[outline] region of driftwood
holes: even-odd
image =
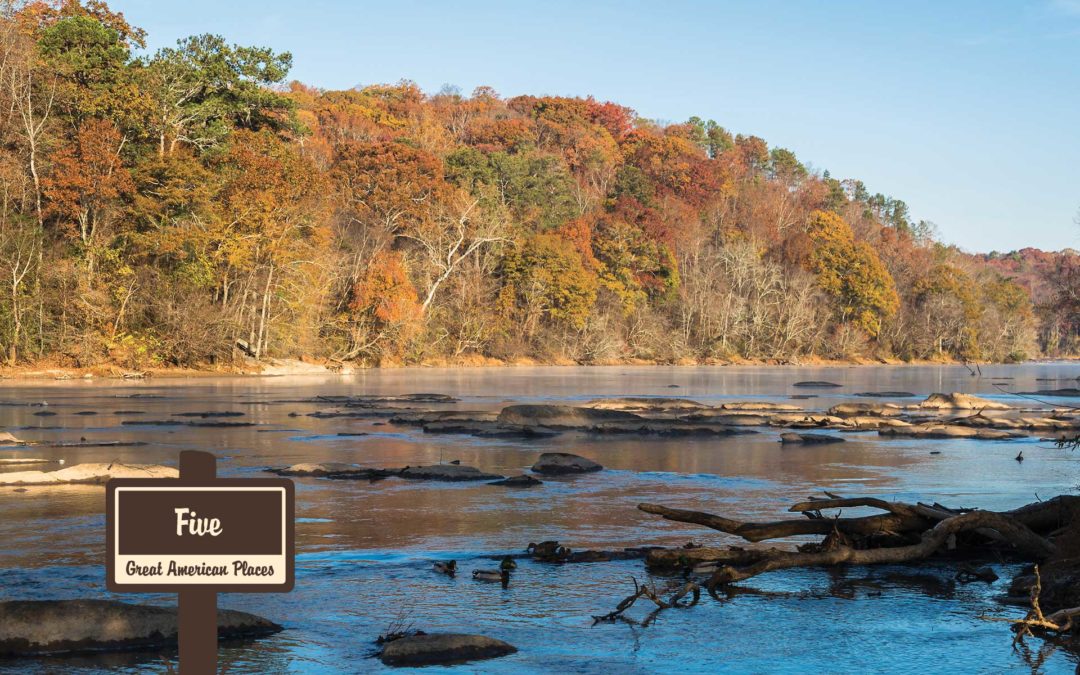
[[[721,584],[739,581],[770,571],[800,567],[838,565],[859,565],[909,562],[926,558],[945,546],[948,539],[958,534],[987,528],[995,530],[1008,540],[1024,555],[1040,560],[1054,552],[1053,544],[1010,517],[995,512],[974,511],[943,520],[922,535],[918,543],[907,546],[860,549],[839,542],[826,550],[811,552],[773,552],[758,562],[741,568],[725,566],[717,570],[707,584],[710,590]]]
[[[673,551],[650,553],[649,561],[654,568],[679,568],[711,573],[707,586],[709,594],[718,597],[715,589],[771,571],[801,567],[909,563],[927,558],[945,549],[957,548],[961,539],[970,540],[968,547],[1002,547],[1025,560],[1040,561],[1053,554],[1056,548],[1048,536],[1067,522],[1080,501],[1077,497],[1060,497],[1006,512],[951,508],[937,504],[908,504],[869,497],[844,498],[828,493],[827,498],[813,498],[793,505],[789,511],[804,514],[808,518],[759,523],[747,523],[704,512],[678,509],[652,504],[640,504],[638,509],[675,521],[701,525],[754,542],[801,535],[825,535],[821,543],[804,545],[795,551],[782,550],[700,549],[685,552]],[[823,516],[823,510],[859,507],[875,508],[887,513],[854,518]]]
[[[727,548],[698,547],[696,548],[659,548],[650,550],[646,557],[646,566],[650,571],[663,572],[669,572],[686,570],[703,563],[715,563],[731,565],[748,565],[759,561],[767,553],[764,551],[744,549],[735,547]]]
[[[700,601],[700,588],[698,584],[693,582],[687,582],[679,588],[666,600],[662,599],[655,586],[639,585],[636,579],[632,578],[635,592],[621,601],[617,606],[615,610],[605,615],[592,617],[594,621],[593,625],[604,622],[622,621],[633,624],[638,623],[643,627],[650,625],[663,610],[674,608],[685,608],[692,607]],[[645,619],[639,622],[623,615],[640,597],[645,597],[653,602],[657,607],[647,615]],[[683,600],[687,595],[691,596],[690,601]]]
[[[1010,621],[1017,633],[1016,642],[1022,641],[1023,637],[1033,635],[1033,630],[1060,634],[1070,632],[1073,628],[1073,619],[1080,616],[1080,607],[1074,607],[1057,610],[1049,615],[1045,615],[1040,604],[1040,597],[1042,589],[1041,578],[1038,564],[1034,569],[1035,582],[1030,590],[1030,603],[1031,607],[1024,619]]]
[[[912,508],[909,512],[901,513],[895,510],[887,514],[858,518],[843,518],[831,519],[817,518],[784,520],[765,523],[746,523],[703,512],[675,509],[653,504],[641,504],[637,507],[645,512],[661,516],[669,520],[697,524],[740,537],[751,542],[801,535],[827,535],[836,530],[844,534],[868,536],[885,532],[896,532],[923,529],[933,524],[930,520],[916,513]],[[817,505],[815,509],[830,508],[822,505],[826,500],[808,503]],[[795,506],[806,506],[806,502]]]

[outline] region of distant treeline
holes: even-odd
[[[700,119],[664,125],[639,118],[630,108],[586,98],[520,96],[507,99],[484,87],[467,97],[448,89],[430,96],[410,82],[327,92],[287,81],[292,56],[200,34],[148,55],[143,32],[97,0],[24,3],[6,11],[0,37],[0,342],[9,362],[48,361],[80,367],[108,361],[134,367],[223,363],[241,356],[306,356],[373,363],[522,358],[589,363],[636,359],[666,362],[797,357],[1006,360],[1076,349],[1078,324],[1076,256],[1060,255],[1034,281],[988,257],[972,257],[937,242],[930,224],[911,221],[904,202],[868,191],[862,183],[811,172],[789,151]]]

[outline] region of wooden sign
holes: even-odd
[[[174,592],[179,594],[179,633],[181,670],[186,673],[212,672],[216,666],[216,592],[288,592],[294,586],[294,487],[291,480],[278,478],[242,479],[216,479],[216,459],[209,453],[186,451],[180,454],[180,479],[112,479],[106,484],[106,558],[107,588],[114,592]]]

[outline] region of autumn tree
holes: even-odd
[[[308,290],[303,283],[315,262],[312,255],[328,234],[320,209],[325,180],[296,149],[267,130],[256,132],[237,129],[234,133],[229,150],[215,165],[225,178],[218,198],[221,202],[221,217],[212,230],[217,256],[222,303],[234,307],[237,327],[249,351],[257,358],[266,352],[275,333],[274,326],[286,316],[304,313],[312,308],[304,302]]]
[[[841,322],[851,322],[872,336],[876,336],[880,330],[882,322],[898,310],[899,300],[893,280],[872,248],[864,242],[856,241],[849,225],[833,212],[816,211],[812,214],[807,225],[807,232],[814,248],[810,256],[810,265],[821,288],[834,299]]]
[[[364,276],[354,287],[349,307],[352,314],[352,343],[348,352],[344,353],[341,358],[350,359],[363,355],[400,356],[402,351],[420,330],[422,309],[415,289],[409,277],[403,258],[399,252],[384,251],[375,255],[366,269]]]
[[[595,275],[586,268],[581,255],[572,242],[553,234],[539,234],[531,237],[520,245],[508,248],[503,258],[500,271],[504,285],[500,292],[500,309],[512,316],[521,318],[511,323],[528,337],[534,336],[543,321],[579,328],[584,326],[596,298],[598,283]]]

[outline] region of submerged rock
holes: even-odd
[[[390,422],[394,424],[417,426],[439,423],[461,423],[468,424],[493,423],[497,421],[498,413],[483,411],[444,411],[431,410],[427,411],[409,411],[405,412],[399,411],[389,418]]]
[[[185,426],[205,428],[220,428],[249,427],[256,426],[255,422],[224,421],[198,421],[176,420],[122,420],[120,425],[127,426]]]
[[[794,383],[792,387],[809,388],[838,388],[844,385],[826,381],[800,381]]]
[[[950,394],[940,393],[934,393],[930,395],[922,402],[918,404],[918,408],[927,409],[979,409],[998,410],[1011,409],[1013,406],[964,393],[955,392]]]
[[[397,475],[405,479],[424,480],[447,481],[453,482],[460,481],[476,481],[483,480],[488,481],[504,479],[503,475],[483,473],[475,467],[453,464],[441,464],[428,466],[406,467]]]
[[[523,474],[488,483],[492,485],[510,487],[531,487],[543,484],[540,480],[530,476]]]
[[[603,466],[592,460],[571,453],[549,452],[541,455],[531,468],[533,472],[552,475],[596,472],[602,470]]]
[[[781,434],[781,443],[786,444],[828,444],[845,442],[845,439],[835,436],[823,434],[803,434],[791,432]]]
[[[177,613],[175,608],[131,604],[106,600],[42,600],[38,601],[0,601],[0,656],[27,656],[73,652],[112,651],[175,646],[177,642]],[[218,639],[256,638],[282,631],[281,626],[257,615],[231,610],[217,610]]]
[[[1032,392],[1021,392],[1022,395],[1059,397],[1080,397],[1080,389],[1076,388],[1060,388],[1058,389],[1042,389]]]
[[[363,395],[341,396],[318,396],[313,398],[284,401],[285,402],[322,402],[338,404],[350,407],[365,407],[391,403],[454,403],[460,400],[450,395],[434,393],[413,393],[398,395]]]
[[[894,398],[901,398],[916,397],[915,393],[903,391],[883,391],[879,392],[861,392],[854,394],[854,396],[861,397]]]
[[[181,417],[212,418],[239,417],[245,415],[245,412],[234,411],[198,411],[194,412],[187,412],[173,413],[174,416]]]
[[[546,438],[555,436],[559,434],[558,430],[533,427],[527,427],[499,424],[494,422],[479,421],[437,422],[423,425],[424,433],[443,434],[466,434],[479,437],[500,438]]]
[[[158,465],[127,464],[115,463],[91,463],[81,464],[50,472],[34,471],[13,472],[0,474],[0,485],[38,485],[61,484],[102,484],[113,478],[178,478],[179,474],[176,468]]]
[[[572,407],[568,406],[539,404],[511,405],[502,409],[497,419],[502,424],[521,426],[540,426],[558,428],[587,428],[602,422],[640,421],[645,418],[627,411]]]
[[[431,665],[446,665],[499,657],[515,653],[517,649],[513,646],[500,640],[479,635],[448,633],[434,633],[408,636],[399,638],[388,643],[384,646],[380,657],[383,663],[390,666],[402,666],[409,667]]]

